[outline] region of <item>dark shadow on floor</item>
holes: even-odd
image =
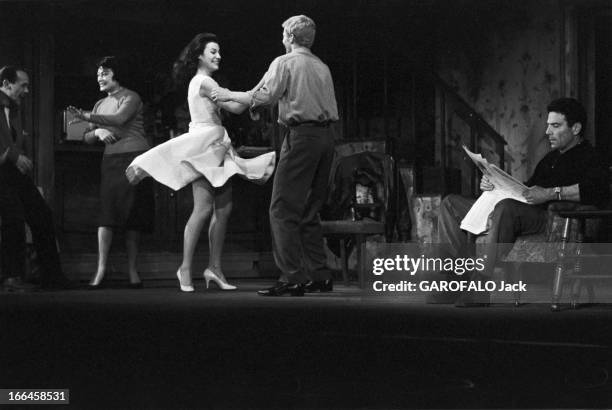
[[[97,291],[66,291],[0,295],[0,361],[0,388],[70,388],[71,408],[185,408],[212,409],[235,408],[313,409],[494,408],[604,408],[612,406],[612,384],[607,375],[612,366],[611,306],[599,306],[553,314],[546,305],[526,305],[518,309],[506,304],[482,309],[460,309],[406,302],[400,298],[369,298],[356,289],[339,286],[335,292],[297,297],[266,298],[257,296],[254,291],[270,282],[241,280],[239,292],[205,291],[200,281],[194,294],[180,294],[172,282],[148,282],[144,290],[112,289]]]

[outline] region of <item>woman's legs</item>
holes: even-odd
[[[128,269],[129,281],[133,284],[137,284],[141,282],[138,272],[137,267],[138,241],[139,243],[139,231],[127,230],[125,234],[125,241],[127,253],[128,261]]]
[[[107,265],[109,252],[112,244],[113,232],[111,228],[103,226],[99,226],[98,229],[98,263],[97,270],[94,276],[90,282],[90,285],[95,286],[99,285],[104,277]]]
[[[104,279],[108,262],[108,258],[113,238],[113,231],[111,228],[102,226],[98,228],[98,264],[96,272],[89,285],[96,286]],[[138,249],[139,231],[126,231],[126,246],[128,257],[128,271],[130,283],[140,283],[140,279],[138,273],[136,263]]]
[[[210,255],[208,268],[218,275],[223,280],[225,280],[221,266],[221,260],[224,242],[227,229],[227,224],[232,208],[232,189],[228,181],[228,186],[224,187],[221,192],[216,195],[214,199],[214,210],[209,227],[209,247]]]
[[[184,232],[183,260],[180,269],[181,282],[184,286],[192,284],[191,275],[191,271],[194,253],[202,229],[204,224],[210,215],[213,207],[214,199],[213,188],[206,179],[202,178],[197,180],[192,183],[193,199],[193,210],[186,224]]]

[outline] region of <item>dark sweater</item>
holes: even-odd
[[[526,185],[531,186],[537,185],[546,188],[579,184],[581,203],[587,205],[594,205],[600,208],[606,207],[610,199],[610,179],[608,166],[603,158],[595,148],[587,141],[583,141],[563,154],[556,150],[548,153],[537,165],[531,178],[527,181]]]

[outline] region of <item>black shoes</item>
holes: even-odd
[[[275,286],[265,289],[257,291],[257,294],[263,296],[281,296],[288,293],[292,296],[304,296],[304,284],[291,284],[283,282],[278,282]]]
[[[491,299],[491,295],[489,291],[481,290],[471,290],[462,292],[456,301],[454,305],[456,307],[462,308],[485,307],[489,307]],[[471,282],[485,282],[490,279],[486,276],[476,272],[475,272],[470,275],[469,280]]]
[[[305,284],[291,284],[283,282],[279,282],[273,287],[261,290],[256,293],[262,296],[281,296],[288,293],[292,296],[302,296],[306,293],[321,292],[331,292],[333,289],[333,280],[331,279],[320,281],[310,281]]]
[[[103,275],[101,279],[96,283],[95,282],[95,281],[98,277],[97,271],[93,276],[91,280],[87,285],[87,290],[91,290],[90,291],[103,289],[105,287],[105,283],[106,275]]]
[[[91,282],[87,285],[87,289],[90,290],[97,290],[102,289],[107,287],[106,281],[106,275],[102,277],[102,279],[96,284],[92,284]],[[144,287],[143,282],[144,281],[140,280],[137,282],[128,282],[127,288],[131,289],[143,289]],[[92,280],[92,281],[96,279],[96,278],[95,274]]]
[[[328,279],[321,281],[310,281],[305,284],[304,289],[305,293],[311,293],[319,291],[320,292],[329,292],[333,291],[333,279]]]
[[[87,290],[91,290],[91,291],[95,290],[99,290],[104,288],[104,284],[103,281],[98,282],[100,283],[93,285],[95,284],[87,284]]]

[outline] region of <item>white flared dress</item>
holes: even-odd
[[[215,187],[223,186],[231,176],[236,175],[256,183],[265,183],[273,173],[275,165],[275,151],[269,152],[253,158],[245,159],[238,156],[232,146],[231,141],[219,118],[219,108],[207,97],[202,97],[199,92],[202,82],[207,76],[197,73],[190,82],[188,90],[188,102],[191,118],[188,132],[155,147],[135,158],[128,167],[142,170],[159,182],[177,191],[197,179],[204,177]]]

